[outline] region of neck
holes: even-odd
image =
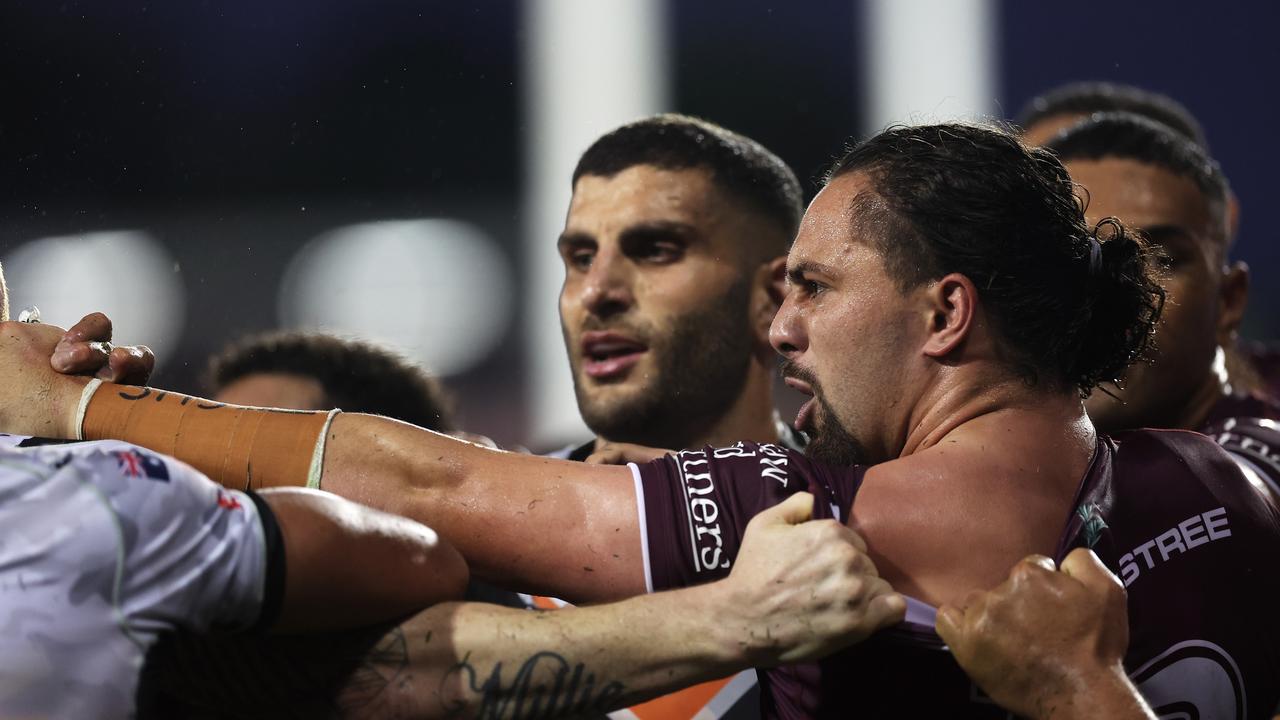
[[[779,440],[774,418],[772,357],[767,363],[753,359],[747,373],[747,378],[741,391],[727,411],[719,418],[687,432],[665,436],[657,435],[659,447],[667,449],[686,449],[727,445],[740,441],[773,443]],[[598,436],[595,442],[597,449],[606,443],[635,443],[637,438]],[[684,422],[674,420],[658,423],[676,430],[685,426]]]
[[[1091,450],[1096,436],[1079,397],[1072,393],[1052,392],[1030,387],[1018,379],[994,374],[977,382],[944,382],[931,389],[916,406],[901,434],[899,457],[906,457],[942,445],[992,433],[1018,433],[1020,442],[1028,439],[1034,444],[1040,439],[1049,444],[1059,444],[1064,440]],[[1001,439],[993,438],[992,443],[1001,443]]]
[[[1225,352],[1220,345],[1216,350],[1212,366],[1197,390],[1191,394],[1180,415],[1170,427],[1195,430],[1201,428],[1216,404],[1225,396],[1233,393],[1226,365]]]

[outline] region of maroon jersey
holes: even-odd
[[[1229,394],[1221,397],[1210,410],[1201,427],[1206,428],[1215,426],[1231,418],[1251,418],[1280,419],[1280,405],[1270,398],[1254,394]]]
[[[1223,451],[1200,434],[1176,431],[1138,431],[1101,441],[1062,531],[1056,559],[1081,546],[1091,546],[1128,587],[1131,642],[1126,664],[1135,682],[1160,713],[1184,717],[1269,718],[1280,697],[1280,620],[1270,608],[1280,588],[1280,518]],[[638,468],[648,580],[653,591],[698,584],[728,575],[750,517],[800,491],[815,494],[814,518],[847,519],[867,468],[826,466],[779,446],[741,443],[730,447],[683,452]],[[972,685],[933,631],[933,608],[909,599],[907,621],[822,661],[760,672],[764,716],[776,718],[875,717],[939,717],[1002,718],[1007,715]]]

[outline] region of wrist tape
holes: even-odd
[[[230,488],[248,490],[278,486],[319,487],[325,444],[330,424],[339,411],[301,411],[233,406],[166,391],[94,381],[85,387],[77,413],[77,438],[84,440],[118,439],[169,455],[195,467],[216,482]]]

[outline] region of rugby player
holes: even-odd
[[[1118,387],[1095,391],[1085,403],[1090,416],[1104,434],[1139,427],[1194,429],[1212,435],[1244,462],[1250,476],[1266,482],[1275,496],[1280,498],[1280,434],[1267,432],[1268,424],[1257,421],[1280,419],[1280,406],[1260,393],[1248,393],[1233,386],[1226,367],[1226,348],[1233,347],[1248,300],[1248,269],[1242,262],[1229,260],[1232,233],[1229,219],[1230,189],[1217,163],[1198,145],[1164,125],[1131,113],[1099,113],[1061,132],[1045,146],[1061,159],[1074,180],[1084,188],[1088,202],[1085,215],[1091,222],[1114,216],[1141,232],[1163,251],[1165,270],[1161,281],[1168,295],[1150,363],[1131,366]]]
[[[664,113],[624,125],[598,138],[581,156],[572,177],[573,193],[558,248],[566,270],[558,307],[581,417],[596,437],[550,455],[566,459],[618,463],[634,458],[639,447],[690,448],[745,439],[801,447],[804,439],[776,415],[773,392],[776,358],[768,341],[768,327],[785,292],[783,274],[786,252],[803,212],[800,184],[783,160],[750,139],[707,121]],[[672,697],[657,699],[617,717],[751,719],[759,716],[755,672],[748,670],[737,676],[693,688]],[[531,595],[530,603],[546,609],[564,605],[560,599]],[[648,459],[665,452],[638,451]]]
[[[790,290],[770,332],[794,385],[815,395],[796,420],[814,436],[807,456],[775,445],[746,443],[681,453],[640,467],[591,466],[496,452],[367,415],[309,417],[234,407],[206,408],[181,395],[48,376],[49,342],[11,341],[0,359],[28,382],[7,385],[0,428],[42,427],[72,437],[122,436],[187,457],[229,484],[311,484],[431,523],[457,545],[477,575],[575,600],[604,600],[720,579],[734,567],[747,520],[799,491],[814,493],[813,516],[839,519],[860,530],[882,577],[908,596],[907,623],[819,662],[769,670],[762,675],[763,699],[772,717],[1004,715],[971,684],[933,633],[934,607],[999,584],[1017,561],[1032,553],[1062,560],[1072,547],[1089,546],[1127,585],[1132,635],[1124,666],[1157,713],[1191,708],[1204,717],[1268,717],[1280,696],[1280,638],[1268,604],[1279,588],[1280,520],[1223,451],[1202,435],[1175,431],[1140,431],[1097,437],[1081,400],[1099,382],[1116,377],[1139,354],[1156,324],[1163,297],[1145,243],[1113,222],[1089,229],[1060,162],[1001,131],[957,124],[890,129],[850,150],[807,212],[788,259]],[[206,440],[226,436],[230,426],[247,428],[239,445],[253,445],[258,434],[314,433],[312,447],[274,444],[268,454],[312,461],[305,468],[249,473],[247,458]]]
[[[452,433],[456,428],[449,399],[439,382],[418,366],[381,347],[372,344],[316,333],[292,332],[271,332],[242,337],[209,360],[206,380],[215,400],[223,403],[305,410],[328,410],[334,408],[383,415],[435,431]]]
[[[1106,82],[1082,82],[1067,84],[1035,97],[1022,108],[1015,118],[1015,126],[1022,128],[1024,141],[1037,145],[1049,143],[1057,134],[1096,114],[1118,112],[1132,113],[1161,123],[1178,135],[1198,145],[1207,156],[1209,148],[1206,135],[1198,121],[1188,109],[1169,96],[1128,85]],[[1242,342],[1237,340],[1226,346],[1225,364],[1230,378],[1237,391],[1264,393],[1273,399],[1280,397],[1280,348],[1274,343],[1254,341]],[[1234,240],[1239,226],[1239,205],[1237,197],[1228,189],[1226,212],[1228,247]]]
[[[1020,129],[1024,141],[1032,145],[1043,146],[1059,133],[1096,113],[1117,112],[1133,113],[1159,122],[1208,151],[1207,138],[1200,123],[1186,107],[1167,95],[1120,83],[1091,81],[1069,83],[1052,89],[1033,98],[1025,104],[1012,121]]]

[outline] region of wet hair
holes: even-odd
[[[1029,384],[1076,390],[1085,396],[1101,382],[1112,381],[1143,353],[1155,329],[1165,299],[1158,280],[1156,258],[1143,239],[1110,218],[1089,229],[1071,179],[1059,161],[1048,151],[1027,147],[1005,130],[960,124],[892,128],[852,148],[833,168],[827,179],[854,172],[865,173],[873,189],[854,198],[855,237],[865,238],[882,255],[887,271],[903,291],[951,273],[962,273],[974,284],[999,336],[1002,355]]]
[[[1194,182],[1215,214],[1224,219],[1230,193],[1229,184],[1218,163],[1199,145],[1163,124],[1133,113],[1114,112],[1096,114],[1064,131],[1044,146],[1064,162],[1108,158],[1127,159],[1158,167]]]
[[[1073,114],[1086,115],[1105,112],[1127,112],[1137,114],[1168,126],[1173,131],[1203,147],[1208,148],[1205,134],[1198,121],[1185,106],[1168,96],[1129,85],[1097,81],[1071,83],[1057,87],[1030,100],[1014,118],[1015,124],[1024,129],[1050,117]]]
[[[791,168],[776,155],[754,140],[704,120],[677,114],[661,114],[624,125],[597,139],[582,155],[573,173],[574,186],[582,176],[611,177],[636,165],[649,165],[668,170],[704,168],[710,171],[715,184],[729,195],[774,222],[782,232],[785,242],[774,250],[783,254],[798,229],[803,212],[801,185]]]
[[[440,432],[455,430],[449,400],[439,383],[418,366],[385,349],[372,344],[317,333],[274,332],[248,336],[230,345],[211,359],[208,370],[208,383],[215,394],[239,379],[259,373],[279,373],[299,376],[317,381],[323,389],[325,407],[381,415]]]

